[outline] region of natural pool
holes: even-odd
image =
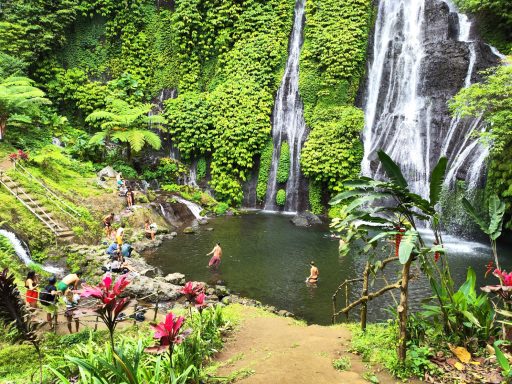
[[[329,229],[326,224],[309,228],[298,228],[291,224],[289,216],[256,213],[232,217],[222,217],[211,219],[208,225],[200,227],[197,234],[181,234],[173,240],[166,242],[159,248],[146,256],[148,262],[161,268],[164,273],[183,272],[189,280],[213,282],[223,280],[232,291],[291,312],[309,322],[321,324],[329,324],[332,313],[331,295],[343,279],[356,277],[364,269],[365,261],[363,256],[356,254],[343,257],[338,256],[338,240],[329,238]],[[491,258],[490,247],[484,244],[464,241],[445,235],[453,275],[458,285],[465,280],[467,267],[472,266],[477,272],[480,284],[484,284],[485,266]],[[394,304],[392,295],[388,294],[369,303],[369,319],[374,321],[388,318],[387,308]],[[207,267],[209,259],[208,253],[217,241],[221,243],[224,253],[221,265],[217,272],[210,271]],[[411,288],[412,297],[418,299],[427,297],[430,293],[428,282],[421,278],[413,281]],[[304,282],[309,273],[309,263],[313,259],[320,269],[320,280],[317,288],[308,287]],[[385,273],[389,282],[396,281],[396,269],[391,268]],[[511,269],[512,260],[506,261],[502,250],[502,268]],[[495,278],[489,277],[486,283],[495,283]],[[351,297],[356,298],[358,293],[355,289]],[[205,227],[213,227],[213,231],[207,231]],[[374,289],[383,283],[377,282]],[[412,304],[418,307],[419,301]]]

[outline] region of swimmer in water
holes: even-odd
[[[311,267],[310,272],[310,276],[306,279],[306,283],[309,284],[315,285],[318,282],[319,272],[318,268],[316,266],[314,261],[311,261],[310,263]]]

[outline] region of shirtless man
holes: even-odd
[[[110,213],[112,214],[108,215],[104,218],[103,219],[103,224],[105,228],[105,233],[107,238],[109,238],[111,234],[112,228],[112,222],[114,221],[114,217],[115,217],[114,213]]]
[[[319,271],[314,262],[315,261],[311,261],[310,263],[311,267],[310,272],[310,276],[306,279],[306,283],[309,284],[316,284],[318,280],[319,272]]]
[[[76,290],[80,281],[80,277],[82,276],[82,272],[78,270],[78,272],[71,274],[69,274],[62,279],[62,280],[57,283],[57,289],[63,293],[65,293],[68,288],[73,289],[71,290]]]
[[[211,252],[206,255],[208,256],[212,254],[213,254],[213,256],[210,260],[208,266],[208,267],[212,267],[212,266],[216,269],[219,265],[221,261],[222,253],[222,248],[220,247],[220,243],[217,242],[215,246]]]

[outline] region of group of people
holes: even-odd
[[[38,308],[38,303],[40,303],[42,308],[46,311],[47,316],[47,320],[51,330],[56,325],[58,316],[58,310],[62,303],[66,308],[64,314],[67,320],[67,326],[70,333],[72,333],[72,322],[75,321],[75,328],[77,333],[79,329],[79,321],[75,314],[80,298],[80,296],[77,291],[79,284],[81,280],[82,272],[78,272],[66,275],[62,280],[58,281],[55,276],[51,276],[48,280],[48,284],[41,289],[39,278],[34,271],[29,271],[25,280],[25,285],[26,291],[25,295],[28,306],[35,312]]]
[[[116,174],[116,182],[118,190],[118,193],[120,197],[125,197],[126,199],[128,209],[134,205],[135,205],[135,193],[131,187],[127,185],[127,184],[121,173]]]

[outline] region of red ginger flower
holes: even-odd
[[[21,161],[22,160],[27,160],[28,158],[28,154],[22,150],[20,149],[17,154]]]

